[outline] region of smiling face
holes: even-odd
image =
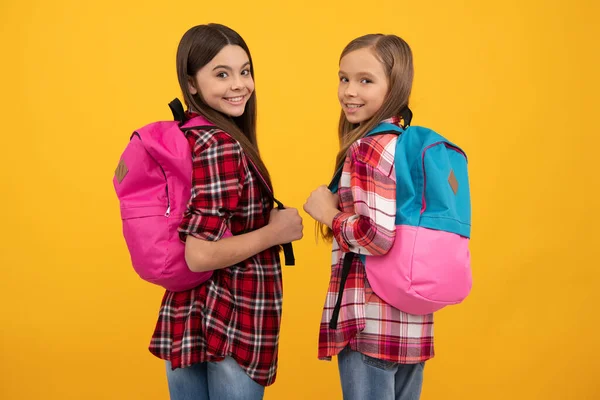
[[[189,83],[190,93],[194,95],[199,93],[206,104],[212,108],[226,115],[233,117],[240,117],[244,112],[246,104],[254,90],[254,81],[251,73],[249,57],[241,47],[236,45],[226,45],[221,50],[210,62],[200,69]]]
[[[350,52],[343,57],[340,62],[338,97],[344,113],[349,122],[355,124],[359,124],[370,119],[381,107],[388,91],[389,83],[383,65],[375,56],[372,50],[367,47]]]

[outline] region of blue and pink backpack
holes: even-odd
[[[471,212],[470,193],[466,154],[458,147],[431,129],[409,125],[413,113],[406,107],[403,118],[407,127],[403,128],[391,123],[381,123],[365,136],[393,133],[399,135],[396,145],[395,159],[396,187],[396,232],[394,244],[388,253],[382,256],[371,256],[359,255],[365,267],[368,280],[374,292],[387,303],[409,314],[424,315],[437,311],[446,306],[461,303],[470,292],[472,284],[469,244],[471,227]],[[331,329],[336,329],[344,285],[355,253],[347,253],[344,258],[340,289],[330,324]],[[337,193],[341,168],[335,175],[328,188]]]
[[[192,150],[186,137],[186,132],[195,129],[214,129],[214,124],[199,116],[187,120],[180,100],[176,99],[169,103],[175,120],[154,122],[135,131],[121,156],[113,181],[114,188],[119,199],[124,238],[126,242],[134,269],[142,279],[161,286],[170,291],[179,291],[188,290],[198,286],[210,278],[213,272],[192,272],[187,265],[185,259],[185,244],[180,241],[178,230],[191,195],[192,181]],[[280,209],[285,207],[274,198],[272,190],[249,159],[247,160],[258,176],[260,183]],[[286,265],[294,265],[293,246],[289,243],[282,246],[284,250]]]

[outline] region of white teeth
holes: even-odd
[[[224,98],[227,100],[233,102],[238,102],[242,100],[243,100],[244,97],[242,96],[238,97],[230,98]]]
[[[359,108],[363,106],[364,105],[352,104],[346,104],[346,107],[351,108]]]

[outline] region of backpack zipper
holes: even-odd
[[[165,217],[169,217],[170,216],[171,208],[169,196],[168,184],[167,182],[166,184],[166,191],[167,207],[166,211],[164,215]],[[167,179],[166,174],[162,166],[155,160],[155,161],[161,170],[165,179],[166,183]],[[134,132],[132,136],[136,135],[141,142],[141,137],[138,132]]]
[[[165,185],[167,204],[167,209],[165,213],[165,217],[169,217],[170,216],[171,208],[170,200],[169,196],[169,192],[168,183],[165,184]],[[165,182],[166,180],[166,175],[163,168],[162,168],[159,163],[159,166],[161,169],[165,178]]]
[[[426,209],[426,205],[425,194],[427,178],[425,168],[425,157],[426,151],[435,146],[442,144],[444,144],[447,148],[455,151],[462,155],[466,160],[466,154],[460,149],[448,143],[449,142],[440,141],[432,144],[428,146],[423,150],[422,159],[422,167],[424,179],[422,197],[422,207],[420,213],[423,214]]]

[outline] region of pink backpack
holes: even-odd
[[[161,286],[170,291],[181,291],[193,288],[210,278],[213,272],[204,272],[198,273],[190,271],[185,260],[185,244],[180,241],[178,229],[191,194],[192,160],[192,152],[183,130],[214,125],[202,117],[195,117],[180,126],[181,122],[175,121],[164,121],[152,123],[134,132],[122,155],[114,176],[113,183],[120,202],[120,206],[124,237],[130,254],[133,267],[142,279]],[[178,99],[169,104],[176,119],[183,121],[183,108]]]
[[[200,116],[186,121],[183,106],[179,100],[175,99],[169,105],[176,121],[165,121],[152,123],[134,132],[118,164],[113,182],[120,204],[123,233],[130,254],[133,267],[142,279],[161,286],[170,291],[184,291],[196,287],[210,278],[213,272],[191,272],[185,260],[185,244],[180,241],[178,229],[191,194],[192,160],[192,152],[184,132],[192,129],[213,128],[214,124]],[[283,204],[274,198],[272,190],[249,159],[250,165],[259,177],[259,182],[266,190],[280,209],[284,208]],[[292,244],[282,244],[286,265],[295,265]]]

